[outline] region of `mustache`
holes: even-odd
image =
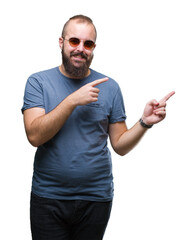
[[[76,53],[72,52],[71,54],[70,52],[70,57],[75,56],[79,56],[87,60],[87,55],[86,54],[82,52]]]

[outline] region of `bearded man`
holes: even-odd
[[[142,118],[129,130],[125,124],[126,117],[122,94],[119,86],[116,81],[90,68],[96,43],[97,31],[92,21],[88,16],[78,15],[69,19],[64,26],[59,42],[62,53],[62,62],[61,66],[33,74],[28,79],[25,90],[23,110],[26,134],[30,143],[37,148],[34,160],[34,168],[31,197],[31,206],[30,210],[32,238],[36,240],[102,240],[110,215],[113,196],[113,180],[111,154],[106,144],[109,136],[113,150],[120,155],[125,155],[137,144],[147,130],[154,124],[164,120],[166,113],[166,102],[175,92],[170,93],[160,101],[153,100],[146,104]]]

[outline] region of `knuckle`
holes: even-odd
[[[91,86],[89,86],[88,90],[89,92],[93,92],[93,87]]]

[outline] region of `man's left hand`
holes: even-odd
[[[176,92],[172,91],[163,98],[158,102],[156,100],[152,100],[146,104],[142,118],[143,122],[148,125],[152,125],[157,123],[163,120],[166,116],[166,103],[169,99],[169,98],[175,94],[175,93]]]

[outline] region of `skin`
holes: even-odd
[[[99,89],[95,87],[99,84],[104,84],[109,78],[102,78],[85,85],[65,98],[57,107],[50,112],[46,114],[44,109],[40,108],[32,108],[24,111],[24,122],[27,136],[30,143],[36,147],[46,142],[55,136],[65,123],[76,107],[80,105],[85,105],[92,102],[98,101]],[[109,125],[109,135],[112,147],[113,147],[114,151],[120,155],[124,155],[134,148],[146,132],[148,129],[141,126],[138,121],[132,128],[128,129],[125,122],[117,122]],[[83,45],[83,41],[87,40],[91,40],[95,41],[95,32],[93,26],[87,23],[80,23],[76,20],[71,20],[67,27],[65,39],[68,39],[72,37],[76,37],[82,40],[79,46],[75,48],[71,47],[68,42],[62,38],[59,38],[59,45],[62,50],[64,44],[64,52],[69,55],[72,52],[84,52],[90,58],[93,54],[93,50],[86,50]],[[166,103],[175,92],[171,92],[158,102],[154,100],[149,101],[146,105],[142,116],[143,122],[149,125],[158,123],[164,119],[166,115]],[[80,57],[71,57],[71,62],[76,66],[83,64],[86,60]],[[72,78],[65,70],[62,64],[59,68],[62,73],[66,76]],[[87,71],[86,76],[90,75],[90,70]]]

